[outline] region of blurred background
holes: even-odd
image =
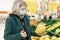
[[[30,17],[30,24],[32,27],[33,31],[34,31],[38,34],[43,34],[41,33],[47,32],[46,35],[41,36],[43,37],[33,37],[32,35],[32,40],[60,40],[60,0],[24,0],[27,4],[27,10],[28,10],[26,14]],[[0,39],[3,40],[4,40],[3,35],[4,35],[5,21],[8,16],[9,18],[9,13],[13,12],[12,11],[12,7],[14,3],[16,0],[0,0]],[[49,33],[50,33],[50,34],[49,35]]]

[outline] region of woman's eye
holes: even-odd
[[[23,10],[25,9],[20,9]]]
[[[25,9],[26,9],[26,8],[25,7]]]
[[[20,10],[26,10],[26,8],[22,9]]]

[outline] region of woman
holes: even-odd
[[[34,32],[31,30],[29,21],[29,17],[25,14],[26,12],[26,8],[27,6],[25,2],[24,1],[19,4],[19,8],[18,9],[16,8],[9,16],[6,20],[6,23],[4,33],[4,39],[7,40],[31,40],[31,35],[34,36],[40,36],[38,35]]]

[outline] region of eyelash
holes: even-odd
[[[24,9],[21,9],[21,10],[24,10]],[[26,9],[26,8],[25,8]]]

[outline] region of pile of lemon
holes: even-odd
[[[60,23],[60,22],[57,22],[57,23],[47,29],[48,26],[44,26],[47,25],[45,23],[41,23],[38,25],[37,26],[36,30],[34,31],[38,34],[42,34],[46,32],[46,31],[55,30],[53,29],[57,28],[55,31],[56,35],[58,33],[60,33],[60,29],[56,27],[59,27]]]
[[[58,22],[46,30],[48,31],[56,29],[55,31],[55,35],[56,34],[60,33],[60,22]],[[58,29],[58,27],[59,27],[59,28]]]
[[[52,26],[46,30],[48,30],[48,31],[52,30],[56,28],[60,25],[60,22],[58,22]]]
[[[36,37],[32,36],[31,39],[32,40],[60,40],[60,37],[58,38],[55,36],[50,37],[49,35],[44,35],[46,36]]]
[[[45,33],[47,29],[48,30],[48,31],[53,30],[56,28],[60,25],[60,22],[57,22],[57,23],[50,27],[48,29],[46,27],[48,26],[44,26],[47,24],[43,23],[38,24],[36,29],[35,32],[40,35],[41,34]],[[60,37],[52,36],[51,38],[50,36],[46,34],[47,35],[44,35],[40,37],[36,37],[32,36],[31,39],[34,40],[60,40]],[[60,33],[60,29],[56,29],[55,31],[55,35],[56,34]]]

